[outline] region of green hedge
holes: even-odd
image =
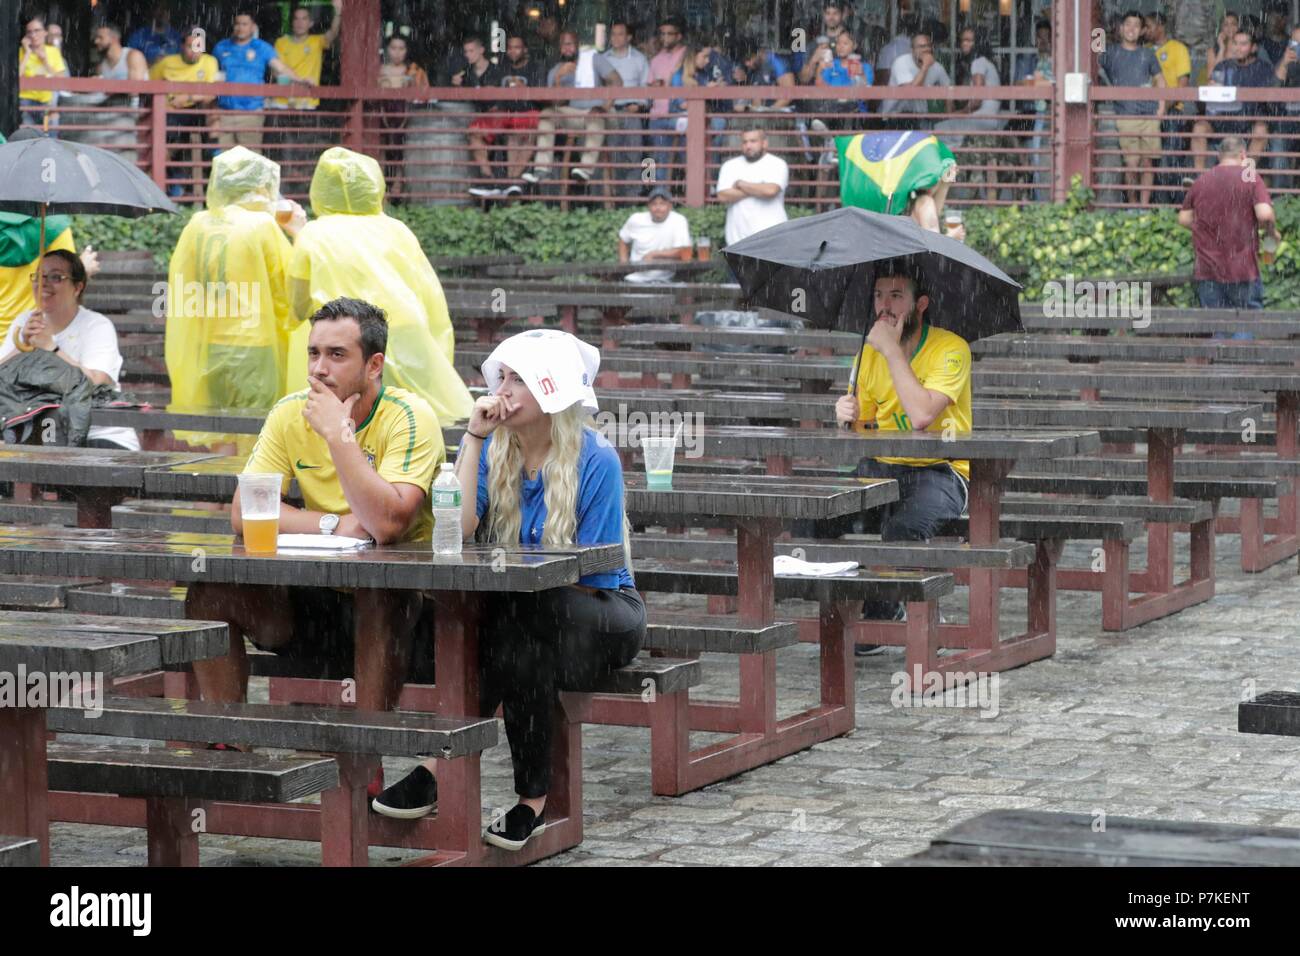
[[[1043,284],[1072,273],[1078,277],[1171,273],[1190,274],[1194,260],[1189,232],[1178,226],[1174,208],[1150,212],[1100,211],[1087,208],[1092,196],[1077,185],[1066,204],[970,208],[965,215],[969,242],[986,256],[1021,279],[1027,300],[1041,299]],[[410,226],[430,256],[518,253],[531,262],[591,261],[614,257],[616,232],[628,214],[628,209],[563,211],[540,203],[520,203],[494,207],[486,212],[471,206],[400,207],[392,213]],[[107,217],[75,217],[76,242],[108,250],[149,249],[164,266],[188,214],[129,220]],[[1290,197],[1280,199],[1275,207],[1284,239],[1274,264],[1263,269],[1267,307],[1300,308],[1300,245],[1286,239],[1300,235],[1300,202]],[[680,207],[696,236],[710,236],[716,249],[723,244],[724,208],[714,206],[701,209]],[[1193,304],[1195,294],[1190,284],[1172,288],[1166,298],[1173,304]],[[809,215],[810,209],[793,208],[792,216]]]

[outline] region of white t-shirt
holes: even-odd
[[[53,337],[60,350],[84,368],[109,374],[116,389],[124,358],[119,351],[116,330],[111,320],[99,313],[80,307],[72,322]],[[131,450],[140,450],[139,438],[133,429],[122,427],[90,426],[87,440],[104,439]],[[25,325],[31,311],[21,315],[11,324],[0,352],[0,361],[18,351],[15,341],[16,330]]]
[[[635,263],[643,260],[648,252],[691,246],[691,239],[688,220],[680,213],[671,210],[662,223],[655,223],[649,211],[640,211],[630,215],[618,234],[619,239],[630,246],[630,261]],[[631,273],[625,277],[629,282],[663,282],[672,280],[673,274],[672,270],[652,270],[641,272]]]
[[[739,181],[761,184],[777,184],[781,189],[771,200],[748,196],[729,205],[726,215],[725,236],[726,245],[730,245],[771,226],[787,221],[787,215],[784,206],[784,194],[789,182],[789,167],[783,159],[769,152],[756,161],[750,162],[742,156],[728,160],[720,167],[717,184],[718,191],[731,188]]]

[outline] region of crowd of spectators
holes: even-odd
[[[682,175],[688,112],[678,89],[716,86],[719,96],[707,100],[710,144],[717,150],[735,149],[741,129],[758,127],[787,136],[776,147],[831,167],[837,160],[829,137],[841,130],[930,129],[951,148],[974,153],[1006,128],[1018,133],[1030,167],[1049,162],[1049,99],[862,97],[861,90],[876,85],[894,89],[1055,85],[1051,25],[1046,19],[1034,23],[1034,52],[1008,58],[997,55],[981,27],[963,26],[951,40],[945,25],[904,12],[893,37],[866,25],[846,0],[829,0],[788,51],[750,40],[692,34],[682,20],[669,16],[650,28],[619,21],[600,31],[600,50],[547,13],[497,37],[469,36],[438,62],[420,66],[410,31],[400,28],[385,40],[378,82],[387,89],[439,85],[519,90],[517,101],[475,101],[467,138],[475,197],[494,197],[546,190],[562,174],[579,187],[591,180],[597,165],[610,165],[611,194],[640,197]],[[1172,14],[1126,12],[1110,18],[1097,62],[1098,82],[1119,87],[1300,87],[1300,27],[1288,24],[1289,4],[1270,0],[1261,16],[1225,12],[1215,31],[1195,15],[1195,4],[1173,3]],[[1289,184],[1300,148],[1300,103],[1253,102],[1227,97],[1207,102],[1130,99],[1099,102],[1101,136],[1114,136],[1122,164],[1122,188],[1130,202],[1179,201],[1174,189],[1203,168],[1222,136],[1243,138],[1251,162]],[[158,3],[151,19],[127,34],[109,22],[94,29],[95,75],[114,80],[165,79],[174,81],[319,84],[325,55],[337,39],[344,15],[342,0],[333,0],[334,16],[318,24],[307,6],[292,8],[289,30],[271,45],[260,38],[253,10],[239,11],[227,36],[210,45],[202,28],[173,23],[168,3]],[[225,149],[239,144],[258,150],[277,127],[309,126],[320,100],[304,97],[221,96],[209,118],[213,97],[172,95],[169,142]],[[25,20],[19,71],[26,77],[69,75],[56,26],[35,15]],[[377,102],[383,163],[395,196],[403,192],[404,147],[411,100]],[[58,134],[58,93],[26,89],[21,95],[22,121]],[[743,87],[838,87],[834,98],[813,100],[787,95],[757,100]],[[604,86],[664,88],[651,99],[584,97],[576,91]],[[545,87],[574,88],[571,101],[531,101],[524,90]],[[1039,171],[1035,199],[1047,199],[1046,177]],[[557,154],[561,139],[574,156],[566,163]]]

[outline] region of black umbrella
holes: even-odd
[[[762,231],[723,249],[748,304],[794,315],[821,327],[867,333],[873,321],[872,294],[875,274],[884,264],[899,265],[919,277],[923,292],[930,298],[926,320],[969,341],[1004,332],[1022,331],[1019,306],[1020,285],[969,246],[918,226],[910,217],[875,213],[852,206],[817,215],[795,219]]]
[[[177,208],[156,184],[132,163],[109,151],[97,147],[53,139],[45,136],[19,133],[9,142],[0,146],[0,210],[40,217],[39,253],[45,254],[45,220],[48,213],[79,214],[102,214],[135,218],[155,212],[176,213]],[[37,303],[41,297],[40,271],[38,267]],[[21,347],[22,336],[15,336]]]

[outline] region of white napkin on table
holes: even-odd
[[[779,575],[810,576],[831,576],[855,573],[861,567],[857,561],[830,562],[819,563],[805,561],[788,555],[777,555],[774,561],[774,574]]]
[[[345,536],[317,534],[286,534],[278,534],[277,548],[338,551],[355,550],[372,544],[371,540]]]

